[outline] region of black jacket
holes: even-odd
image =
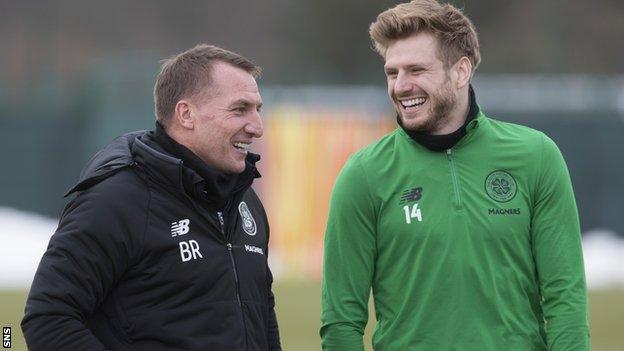
[[[226,197],[221,213],[210,199],[220,189],[211,189],[208,182],[177,158],[171,156],[155,141],[153,132],[135,132],[119,137],[93,157],[82,172],[79,183],[68,193],[77,192],[62,214],[58,229],[52,237],[36,273],[27,302],[22,327],[29,350],[280,350],[279,336],[271,288],[272,276],[267,264],[269,229],[266,214],[260,200],[250,186],[254,178],[259,176],[254,165],[260,156],[248,154],[246,171],[237,177],[234,186]]]

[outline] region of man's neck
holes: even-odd
[[[454,106],[453,110],[449,112],[447,122],[439,129],[428,134],[435,135],[444,135],[452,133],[461,128],[465,121],[468,115],[470,108],[470,103],[469,90],[467,86],[465,89],[463,89],[458,98],[458,103]]]
[[[165,128],[161,123],[161,131],[165,134],[176,143],[184,147],[194,153],[198,157],[199,157],[192,146],[192,144],[189,139],[187,133],[184,133],[178,129],[172,126]]]

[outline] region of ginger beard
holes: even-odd
[[[450,115],[456,104],[457,98],[452,88],[450,78],[447,73],[446,81],[435,92],[428,94],[427,99],[424,104],[420,107],[421,111],[418,111],[414,114],[408,113],[402,105],[398,102],[398,111],[404,128],[410,131],[435,134],[437,130],[441,129],[449,121]],[[401,97],[397,96],[395,100],[399,100]],[[426,105],[427,109],[422,109]]]

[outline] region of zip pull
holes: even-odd
[[[450,148],[446,150],[447,155],[450,156],[451,156],[452,153],[452,149]]]
[[[227,245],[226,245],[228,249],[228,251],[232,251],[232,244],[231,243],[227,243]]]

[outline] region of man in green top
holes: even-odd
[[[372,287],[377,322],[373,342],[374,350],[585,350],[589,348],[586,293],[578,216],[568,171],[557,145],[540,131],[487,118],[476,103],[470,80],[480,61],[479,45],[473,24],[457,8],[430,0],[417,0],[394,7],[380,14],[370,28],[370,34],[377,50],[385,60],[388,94],[398,113],[398,129],[352,155],[344,167],[334,187],[326,232],[322,297],[321,335],[323,350],[363,350],[362,337],[368,315],[367,301]]]

